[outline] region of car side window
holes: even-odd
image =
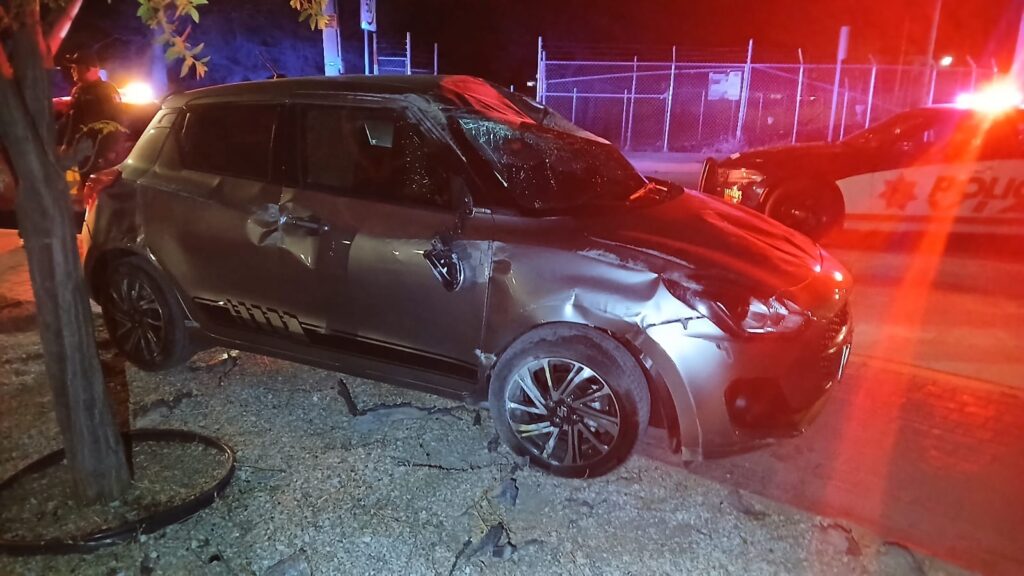
[[[188,169],[255,180],[269,180],[271,176],[272,156],[272,144],[279,107],[273,104],[232,104],[201,105],[188,110],[182,128],[179,143],[183,165]]]
[[[451,206],[446,181],[434,160],[440,152],[435,142],[427,138],[419,127],[396,110],[320,105],[307,105],[301,109],[303,182],[307,187],[341,195],[395,203],[422,205],[444,208]]]

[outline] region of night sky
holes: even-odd
[[[537,36],[543,34],[552,58],[593,53],[623,57],[668,55],[671,45],[678,45],[682,58],[743,60],[748,37],[755,40],[755,61],[796,61],[796,48],[802,48],[809,62],[832,62],[839,25],[852,25],[851,61],[865,61],[872,54],[881,62],[897,63],[902,50],[908,63],[924,55],[935,0],[558,0],[378,0],[381,46],[400,46],[406,31],[412,32],[417,61],[429,62],[432,42],[440,43],[441,72],[478,74],[504,84],[523,83],[535,74]],[[213,71],[209,82],[245,79],[266,74],[253,45],[291,74],[321,73],[319,34],[298,23],[286,0],[213,0],[201,9],[202,17],[192,36],[207,43]],[[988,67],[995,57],[1003,70],[1009,66],[1024,0],[944,0],[936,55],[971,56]],[[118,37],[101,45],[101,55],[111,63],[137,55],[146,31],[133,15],[138,3],[128,0],[87,0],[64,48],[68,50]],[[358,28],[358,0],[340,0],[347,67],[362,69],[362,36]],[[243,65],[254,71],[247,77],[229,71]]]

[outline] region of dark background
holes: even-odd
[[[535,75],[537,35],[543,35],[551,58],[600,55],[619,58],[667,57],[673,43],[679,47],[681,59],[744,60],[748,37],[755,40],[755,62],[795,62],[797,48],[802,48],[807,62],[832,62],[840,25],[852,25],[850,61],[866,62],[870,54],[883,63],[919,63],[925,53],[935,0],[561,0],[378,0],[379,41],[382,48],[400,49],[406,31],[413,33],[414,61],[426,65],[432,60],[432,43],[439,42],[441,72],[478,74],[504,84],[523,85]],[[207,80],[178,80],[179,63],[168,73],[173,88],[263,78],[270,74],[259,53],[286,75],[322,74],[321,35],[300,22],[286,0],[214,0],[200,8],[201,20],[195,25],[189,41],[206,42],[206,55],[212,56]],[[944,0],[935,56],[953,54],[960,65],[971,55],[981,66],[990,67],[994,57],[1003,71],[1009,67],[1024,0]],[[87,0],[61,51],[94,46],[115,81],[148,72],[148,31],[135,15],[138,4],[131,0]],[[358,28],[358,0],[339,0],[346,65],[350,72],[362,72],[362,33]]]

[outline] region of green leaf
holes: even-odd
[[[186,76],[194,61],[190,58],[186,58],[183,63],[181,70],[180,77],[184,77]]]
[[[189,7],[187,10],[188,14],[192,17],[193,21],[197,23],[199,22],[199,14],[197,10],[193,7]]]

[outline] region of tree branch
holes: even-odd
[[[51,14],[45,26],[45,36],[49,54],[51,58],[55,57],[62,42],[66,36],[71,25],[78,12],[83,4],[83,0],[70,0],[64,8]]]
[[[46,73],[47,62],[53,60],[47,54],[47,48],[42,35],[41,23],[38,3],[34,2],[30,7],[25,10],[19,27],[13,35],[10,45],[10,55],[12,68],[18,72],[14,78],[23,101],[27,107],[31,121],[49,153],[47,157],[55,165],[56,134],[50,96],[50,83]]]

